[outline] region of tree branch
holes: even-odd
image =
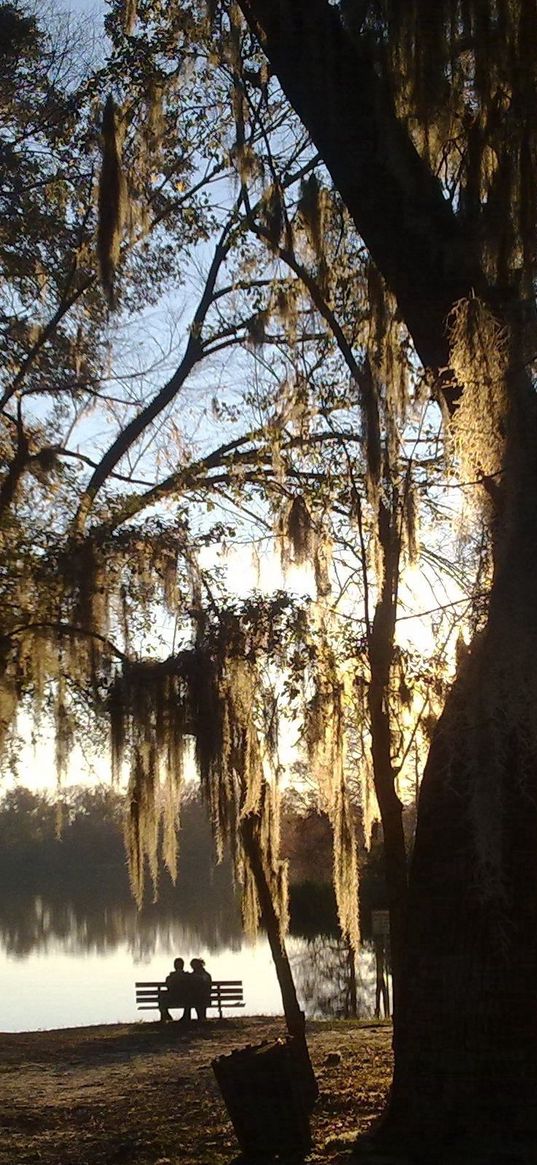
[[[174,398],[195,366],[203,356],[203,346],[201,340],[201,329],[210,306],[220,268],[227,254],[232,223],[230,219],[223,230],[215,250],[202,295],[194,315],[184,356],[174,374],[139,414],[126,425],[104,455],[94,472],[82,497],[75,520],[75,531],[81,533],[96,495],[112,471],[138,438]]]
[[[484,281],[476,256],[472,252],[460,224],[445,197],[440,183],[420,156],[404,126],[397,119],[390,94],[365,49],[345,31],[335,7],[322,0],[238,0],[244,16],[260,42],[287,97],[310,134],[378,268],[392,291],[424,367],[444,368],[449,360],[446,319],[454,303],[474,290],[480,292]]]
[[[107,637],[97,632],[82,626],[59,621],[45,621],[31,622],[27,624],[18,626],[9,631],[3,638],[9,640],[17,636],[26,634],[30,632],[53,631],[62,636],[87,638],[94,639],[99,642],[112,654],[123,661],[128,662],[129,657],[112,643]]]

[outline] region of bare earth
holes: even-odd
[[[0,1165],[189,1165],[228,1165],[240,1152],[211,1068],[211,1059],[243,1046],[284,1035],[282,1020],[258,1018],[210,1020],[204,1028],[184,1031],[174,1024],[143,1023],[0,1035],[3,1055],[0,1070]],[[357,1132],[364,1132],[381,1110],[391,1075],[390,1029],[387,1025],[325,1020],[308,1024],[308,1042],[321,1093],[312,1121],[314,1149],[309,1162],[340,1163],[346,1160]],[[336,1064],[326,1058],[337,1051],[342,1057]]]

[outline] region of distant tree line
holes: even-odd
[[[0,798],[0,878],[5,896],[20,892],[80,897],[99,888],[99,900],[127,901],[130,895],[128,869],[123,839],[125,795],[111,786],[101,785],[91,788],[76,786],[64,790],[59,801],[48,792],[34,791],[17,784]],[[331,877],[332,857],[331,829],[327,817],[312,807],[300,806],[291,792],[284,796],[281,829],[283,854],[289,864],[291,931],[309,937],[320,934],[338,935],[337,913]],[[174,886],[164,865],[160,865],[157,891],[159,903],[169,905],[175,901],[189,909],[206,893],[231,903],[235,897],[230,859],[217,863],[205,809],[195,794],[185,800],[181,822],[178,879]],[[369,937],[371,907],[385,905],[382,845],[373,846],[362,876],[361,908],[363,936]],[[144,910],[151,911],[153,894],[148,884]]]
[[[91,881],[113,871],[123,889],[128,889],[128,879],[122,842],[123,796],[113,789],[101,786],[95,789],[74,787],[67,790],[58,802],[51,795],[17,786],[5,793],[0,803],[0,868],[3,884],[43,888],[46,884],[76,876],[77,882]]]
[[[18,785],[0,799],[0,875],[4,886],[33,889],[42,892],[48,888],[74,890],[97,884],[113,887],[115,896],[126,898],[129,894],[129,876],[123,837],[125,794],[110,786],[102,785],[90,788],[76,786],[63,790],[59,800],[47,792],[33,791]],[[180,834],[181,856],[178,882],[181,895],[188,898],[194,890],[199,894],[199,885],[217,886],[232,894],[232,882],[229,861],[215,864],[212,838],[203,808],[195,796],[186,800]],[[159,869],[157,892],[159,899],[169,897],[173,887],[163,863]],[[147,896],[149,904],[153,896],[149,885]]]

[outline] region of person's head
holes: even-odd
[[[190,962],[190,966],[194,972],[199,972],[204,968],[205,964],[203,959],[199,958],[193,958]]]
[[[176,958],[174,961],[174,967],[176,971],[182,971],[184,967],[184,959],[182,958]]]

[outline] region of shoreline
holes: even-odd
[[[110,1022],[98,1022],[94,1024],[84,1024],[68,1025],[59,1027],[22,1029],[14,1030],[0,1029],[1,1040],[27,1036],[35,1037],[61,1035],[61,1033],[81,1033],[99,1030],[137,1030],[144,1027],[153,1029],[162,1027],[159,1020],[141,1019]],[[347,1019],[326,1017],[306,1020],[306,1029],[324,1027],[336,1028],[340,1026],[351,1027],[360,1029],[379,1028],[391,1029],[391,1020],[372,1018]],[[238,1011],[236,1015],[227,1013],[221,1021],[217,1016],[208,1016],[207,1026],[218,1024],[224,1025],[228,1019],[231,1023],[239,1022],[250,1026],[258,1023],[277,1024],[285,1027],[283,1014],[260,1013],[248,1015]],[[198,1022],[194,1019],[189,1030],[195,1029]],[[174,1019],[173,1023],[179,1022]]]

